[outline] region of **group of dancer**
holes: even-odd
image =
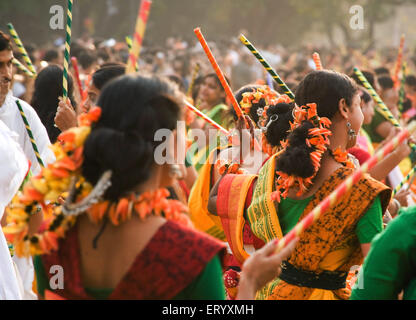
[[[269,300],[416,299],[415,249],[416,243],[416,209],[413,205],[411,182],[396,193],[392,191],[414,165],[411,137],[381,160],[326,212],[279,253],[275,239],[282,239],[313,209],[401,130],[375,108],[371,93],[350,70],[345,74],[329,70],[310,71],[295,85],[293,98],[270,85],[248,83],[233,94],[244,114],[237,116],[216,73],[203,74],[186,85],[176,78],[143,73],[126,74],[126,66],[118,62],[106,62],[83,77],[91,80],[79,88],[70,75],[68,79],[68,98],[63,100],[62,67],[51,63],[38,69],[30,104],[12,95],[13,71],[13,48],[9,37],[0,31],[0,143],[2,162],[0,173],[0,212],[3,230],[0,235],[0,299],[263,299]],[[404,128],[412,120],[411,111],[416,109],[413,77],[408,77],[404,107],[398,107],[398,89],[389,73],[377,74],[367,69],[365,76]],[[192,103],[211,120],[207,122],[185,106]],[[167,160],[161,164],[156,155],[163,145]],[[207,133],[204,138],[190,139],[197,130]],[[154,138],[162,129],[169,133],[164,140]],[[186,122],[186,133],[179,129],[182,122]],[[64,271],[60,280],[59,267]]]

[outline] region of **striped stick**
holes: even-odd
[[[27,65],[28,68],[35,76],[37,73],[23,44],[18,35],[15,29],[12,24],[13,23],[8,23],[7,25],[9,29],[9,31],[15,42],[19,52],[22,54],[23,59]]]
[[[413,167],[403,180],[397,185],[393,191],[392,196],[394,197],[410,179],[415,173],[416,169],[416,167]],[[410,187],[410,184],[409,185]]]
[[[316,70],[323,70],[323,69],[319,53],[315,52],[314,52],[312,56],[316,67]]]
[[[225,91],[228,98],[229,98],[236,113],[239,118],[243,116],[243,113],[230,87],[225,78],[225,77],[213,55],[204,37],[201,32],[200,28],[196,28],[194,31],[212,66]]]
[[[128,52],[130,57],[130,54],[132,50],[132,44],[133,46],[132,38],[130,36],[126,36],[125,41],[126,39],[126,43],[128,47]],[[136,72],[138,71],[138,65],[136,60],[133,60],[135,61],[131,63],[134,63],[134,67]]]
[[[391,152],[401,143],[416,131],[416,120],[410,124],[408,128],[403,130],[399,134],[367,161],[357,170],[345,180],[328,196],[303,219],[287,234],[280,241],[276,238],[277,247],[276,252],[278,252],[282,249],[316,221],[320,216],[333,206],[352,188],[354,184],[358,182],[365,173]]]
[[[359,69],[355,67],[354,72],[357,76],[363,85],[369,92],[375,101],[377,110],[388,120],[396,127],[400,128],[401,127],[399,123],[391,113],[387,106],[384,103],[368,81],[363,74]]]
[[[193,71],[190,84],[189,85],[187,92],[187,96],[190,97],[192,96],[192,92],[194,84],[199,72],[200,68],[200,67],[199,63],[196,63],[196,64]]]
[[[63,82],[63,96],[65,101],[68,96],[68,71],[69,67],[70,51],[71,39],[72,17],[72,12],[73,0],[68,0],[67,16],[66,33],[65,49],[64,56]]]
[[[228,136],[230,134],[229,131],[224,128],[198,109],[190,103],[188,101],[184,100],[184,102],[188,109],[189,109],[202,118],[207,122]]]
[[[402,75],[400,87],[399,94],[398,108],[401,113],[403,110],[403,105],[405,98],[405,90],[406,72],[406,62],[403,62],[402,69]]]
[[[38,162],[41,167],[44,167],[44,164],[39,153],[33,134],[28,121],[24,112],[23,108],[22,108],[20,103],[19,100],[16,100],[16,103],[20,112],[22,118],[26,128],[26,130],[30,139],[32,146]]]
[[[72,67],[73,65],[76,80],[79,90],[82,101],[84,98],[85,93],[83,89],[81,81],[80,76],[77,59],[76,57],[71,57]]]
[[[29,71],[20,61],[15,58],[14,57],[12,63],[20,70],[30,77],[32,78],[36,76],[36,75]]]
[[[239,39],[252,53],[258,60],[269,73],[272,77],[278,84],[283,90],[286,95],[288,95],[294,101],[295,97],[293,93],[277,73],[265,59],[258,51],[243,34],[241,34]]]
[[[399,73],[402,66],[403,52],[405,40],[405,36],[403,33],[401,36],[399,48],[398,53],[397,60],[395,68],[395,72],[393,78],[394,84],[396,88],[399,86]]]
[[[149,0],[142,0],[138,15],[136,22],[135,30],[133,38],[133,42],[131,52],[130,52],[126,70],[127,74],[135,72],[135,66],[138,60],[140,52],[145,31],[150,9],[152,2]]]
[[[396,128],[401,128],[400,124],[399,123],[391,113],[387,106],[384,103],[368,81],[359,69],[355,67],[354,72],[358,77],[361,82],[368,91],[375,101],[376,103],[376,108],[380,114],[393,124],[393,126],[398,127]],[[416,151],[416,145],[412,143],[409,144],[413,151]]]

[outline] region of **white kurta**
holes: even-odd
[[[13,132],[17,133],[17,141],[26,156],[31,162],[31,170],[34,175],[38,174],[41,169],[37,159],[31,142],[17,104],[15,104],[18,99],[28,121],[41,158],[45,165],[54,162],[55,158],[53,152],[49,149],[50,141],[46,129],[39,118],[36,112],[28,103],[13,96],[10,90],[4,102],[0,109],[0,120]],[[20,258],[14,255],[13,260],[17,266],[24,287],[23,299],[31,299],[36,298],[31,290],[34,277],[34,271],[32,259],[24,258]]]
[[[31,106],[24,101],[14,97],[13,98],[12,91],[9,91],[4,103],[0,108],[0,120],[12,131],[16,132],[18,135],[18,142],[25,154],[31,162],[32,165],[31,170],[34,175],[38,174],[41,168],[38,162],[36,156],[17,105],[15,100],[19,100],[30,126],[38,149],[42,160],[45,165],[54,161],[55,159],[53,152],[49,149],[50,141],[46,129],[43,125],[36,112]]]
[[[29,165],[28,161],[17,141],[17,135],[9,130],[5,124],[0,121],[0,210],[0,220],[2,217],[6,206],[12,199],[18,190],[27,172]],[[2,229],[0,227],[0,299],[22,299],[22,289],[20,279],[18,279]]]

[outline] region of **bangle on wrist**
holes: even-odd
[[[393,199],[393,201],[396,205],[397,209],[396,214],[398,213],[401,207],[401,206],[400,202],[396,199]]]

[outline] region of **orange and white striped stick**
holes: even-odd
[[[225,91],[227,96],[231,102],[234,109],[236,113],[239,118],[243,116],[243,113],[230,87],[225,78],[225,77],[213,55],[204,37],[201,32],[201,28],[195,28],[194,31],[211,64],[219,79]]]
[[[408,128],[403,130],[392,140],[367,161],[356,171],[345,180],[328,196],[303,219],[287,234],[280,240],[276,239],[277,247],[276,252],[278,252],[302,233],[306,229],[310,226],[325,212],[333,206],[352,188],[354,184],[358,182],[364,174],[381,160],[388,154],[390,153],[400,144],[416,131],[416,121],[413,121]]]
[[[137,62],[140,52],[142,45],[144,35],[149,14],[152,2],[149,0],[142,0],[138,15],[136,22],[135,31],[133,37],[133,42],[131,52],[130,50],[126,71],[127,74],[136,72],[135,66]]]
[[[405,36],[403,33],[401,36],[400,42],[397,59],[395,68],[395,72],[393,77],[394,85],[395,87],[399,87],[400,83],[399,78],[399,73],[402,66],[403,52],[405,41]]]
[[[323,69],[319,53],[315,52],[314,52],[312,56],[316,67],[316,70],[323,70]]]
[[[188,101],[184,100],[184,102],[188,109],[189,109],[202,118],[207,122],[228,136],[230,134],[229,131],[224,128],[198,109],[190,103]]]

